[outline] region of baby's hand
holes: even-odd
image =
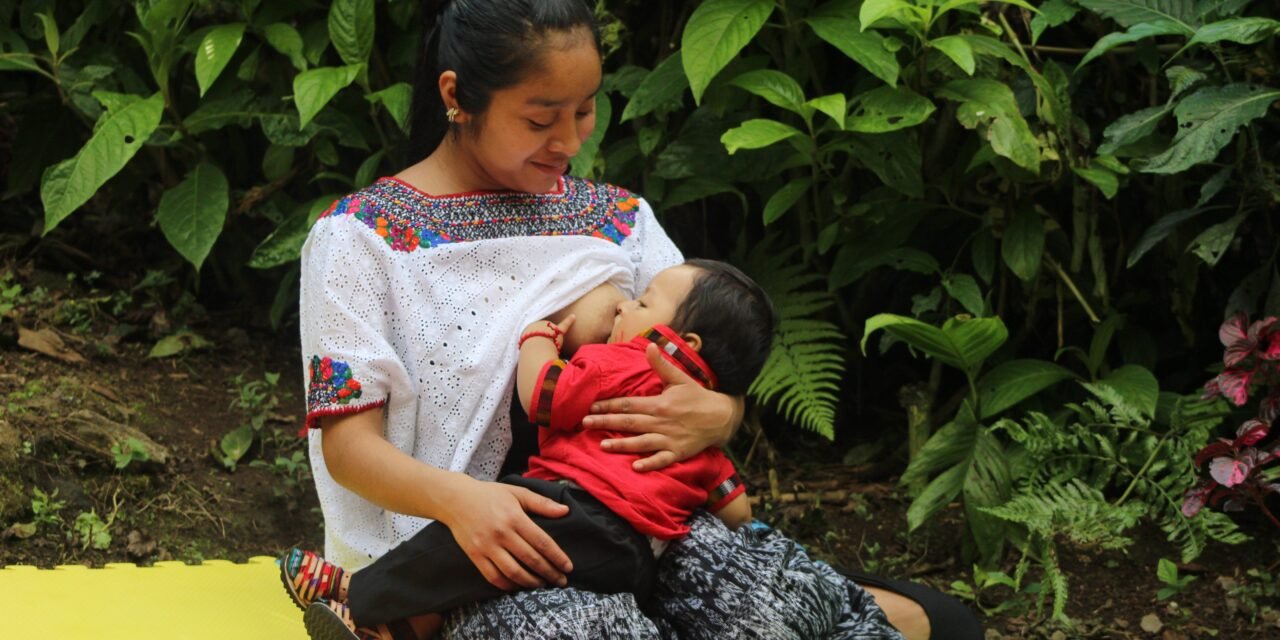
[[[577,315],[571,314],[558,323],[548,320],[540,320],[530,324],[521,332],[522,344],[525,338],[536,339],[543,337],[553,340],[557,351],[562,348],[565,336],[573,325]]]

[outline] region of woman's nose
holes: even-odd
[[[562,123],[557,128],[549,145],[550,151],[570,157],[575,157],[579,150],[583,141],[579,136],[576,120],[571,117],[561,119]]]

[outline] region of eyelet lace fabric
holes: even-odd
[[[511,442],[510,403],[520,329],[562,308],[602,282],[612,282],[629,296],[642,289],[657,272],[681,262],[683,257],[659,225],[647,203],[619,187],[566,177],[557,192],[542,194],[499,192],[430,196],[394,179],[385,179],[338,200],[314,225],[303,248],[300,305],[303,368],[308,392],[307,427],[315,427],[319,419],[385,407],[385,436],[395,447],[428,464],[487,480],[496,478]],[[310,443],[313,472],[326,524],[326,558],[351,570],[360,568],[427,524],[427,520],[386,512],[337,484],[326,469],[320,447],[322,432],[313,428]]]

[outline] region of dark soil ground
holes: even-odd
[[[58,565],[217,559],[243,560],[256,555],[273,556],[292,546],[321,547],[321,519],[297,434],[303,410],[300,358],[292,328],[275,334],[228,327],[207,316],[196,330],[209,344],[165,358],[148,358],[157,336],[172,333],[163,312],[134,310],[133,322],[150,328],[131,330],[119,316],[99,313],[110,301],[82,293],[49,291],[38,297],[28,277],[8,275],[0,289],[0,564]],[[989,638],[1280,638],[1280,588],[1274,579],[1280,560],[1280,535],[1264,523],[1249,523],[1252,541],[1235,547],[1211,546],[1196,563],[1179,570],[1195,579],[1174,596],[1158,600],[1157,562],[1178,555],[1157,529],[1139,529],[1128,553],[1059,547],[1070,583],[1069,626],[1047,621],[1048,609],[1036,610],[1038,572],[1032,569],[1017,592],[1005,585],[981,589],[975,607],[983,609]],[[753,436],[745,433],[732,447],[759,497],[756,515],[805,543],[815,554],[835,564],[918,581],[963,596],[974,591],[973,569],[963,559],[961,512],[953,505],[939,521],[906,535],[906,501],[894,483],[900,464],[860,468],[839,464],[840,450],[805,434],[771,432],[775,455],[751,452]],[[218,461],[214,453],[223,435],[255,420],[261,424],[256,441],[233,471]],[[17,281],[27,285],[4,306],[4,292]],[[1012,577],[1018,557],[1012,552],[1004,572]],[[82,305],[79,314],[67,312],[68,301]],[[273,386],[267,373],[281,374]]]

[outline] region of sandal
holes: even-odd
[[[344,603],[321,599],[308,606],[304,615],[304,624],[311,640],[416,640],[416,634],[407,621],[401,620],[385,625],[379,625],[374,629],[356,627],[348,606]]]
[[[319,555],[309,551],[293,548],[278,560],[282,584],[296,606],[305,612],[312,603],[320,599],[337,600],[344,572],[342,568],[326,561]]]

